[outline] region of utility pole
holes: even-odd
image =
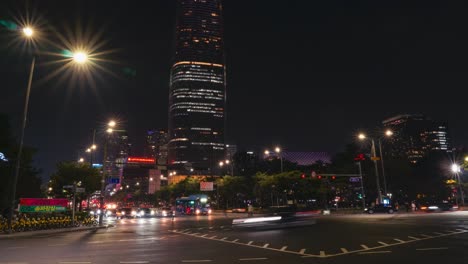
[[[358,162],[359,173],[361,184],[361,191],[362,199],[363,209],[365,209],[366,208],[365,203],[365,196],[363,180],[362,172],[361,161]]]
[[[384,184],[384,195],[386,196],[388,192],[387,191],[387,185],[385,173],[384,164],[382,149],[382,146],[380,138],[378,141],[380,154],[380,157],[382,169],[382,173]]]
[[[76,225],[75,224],[75,216],[76,200],[76,181],[74,181],[73,184],[73,194],[72,211],[72,226]]]
[[[374,162],[376,176],[376,180],[378,199],[379,203],[383,202],[382,201],[382,198],[380,184],[378,168],[377,161],[375,144],[374,139],[371,139],[372,143],[371,153],[373,162]]]
[[[103,222],[104,206],[105,185],[106,175],[107,152],[108,138],[109,136],[107,134],[104,146],[104,150],[103,167],[101,179],[101,185],[100,204],[100,211],[101,213],[99,215],[99,226],[102,226]]]

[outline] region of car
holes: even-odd
[[[161,207],[163,208],[158,208],[156,211],[156,215],[159,217],[166,217],[170,216],[169,217],[174,215],[174,213],[171,209],[170,207]]]
[[[420,210],[427,212],[434,212],[447,211],[451,211],[458,210],[458,206],[448,202],[444,201],[442,202],[438,202],[424,203],[424,204],[420,206]]]
[[[379,204],[368,208],[367,209],[366,207],[364,211],[369,214],[378,213],[387,213],[391,214],[399,210],[394,207],[395,206],[383,204]]]
[[[106,219],[107,218],[119,218],[120,214],[119,214],[117,209],[107,209],[105,212]]]
[[[133,218],[137,217],[137,209],[129,208],[131,207],[125,207],[127,208],[122,208],[118,211],[120,211],[120,217],[123,218]]]
[[[195,215],[209,215],[213,212],[212,211],[210,207],[203,207],[195,209]]]
[[[143,217],[147,218],[152,217],[154,217],[156,212],[155,211],[154,209],[148,208],[141,208],[139,209],[138,209],[137,213],[137,217],[143,218]]]

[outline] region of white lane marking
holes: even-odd
[[[238,239],[236,239],[231,242],[236,242],[240,240]]]
[[[447,247],[440,247],[438,248],[425,248],[415,249],[418,251],[423,251],[438,250],[445,250],[449,248]]]
[[[304,254],[306,250],[306,248],[305,250],[304,248],[299,251],[300,254]]]
[[[456,229],[454,230],[461,231],[465,231],[467,230],[461,229]]]
[[[217,237],[218,236],[214,236],[210,237],[210,239],[213,239]]]
[[[209,229],[213,229],[213,227],[209,227]]]
[[[64,246],[69,244],[61,243],[63,244],[49,244],[48,246],[52,247],[59,246]]]
[[[433,237],[425,234],[424,234],[420,234],[420,236],[428,238],[429,238]]]
[[[321,257],[325,257],[326,256],[325,251],[320,251],[320,255]]]
[[[399,239],[395,239],[393,240],[397,241],[401,243],[405,243],[406,241]]]
[[[221,229],[225,228],[223,227],[225,226],[220,226]]]
[[[443,233],[437,232],[432,232],[435,234],[439,235],[443,235]]]
[[[149,261],[120,261],[121,264],[140,264],[149,263]]]
[[[263,248],[266,248],[270,245],[267,243],[263,245]]]
[[[200,228],[198,228],[198,230],[202,230],[204,228],[202,227]]]
[[[262,258],[242,258],[238,260],[240,261],[249,261],[262,260],[266,260],[269,258],[260,257]]]
[[[202,233],[193,233],[193,235],[200,235]]]
[[[209,234],[205,234],[200,237],[205,237]]]
[[[250,241],[246,244],[248,245],[251,245],[254,241]]]
[[[287,249],[287,246],[284,246],[279,250],[283,251]]]
[[[378,243],[384,246],[387,246],[388,244],[381,241],[378,241]]]
[[[348,253],[348,250],[345,248],[340,248],[343,253]]]
[[[393,251],[369,251],[367,252],[360,252],[357,254],[381,254],[386,253],[390,253]]]
[[[414,240],[419,240],[421,239],[416,237],[410,236],[407,237]]]
[[[365,249],[369,249],[370,248],[366,245],[362,244],[360,246]]]
[[[224,237],[220,240],[225,240],[229,237]]]
[[[213,260],[182,260],[183,263],[189,263],[204,262],[210,262]]]

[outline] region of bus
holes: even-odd
[[[203,194],[195,194],[187,197],[183,197],[179,198],[176,199],[176,209],[179,213],[189,215],[208,215],[212,213],[211,207],[209,202],[209,198],[207,195]]]

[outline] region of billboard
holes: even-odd
[[[213,182],[200,182],[200,191],[213,191]]]
[[[68,199],[56,199],[34,198],[20,198],[20,212],[62,212],[66,210],[68,203]]]

